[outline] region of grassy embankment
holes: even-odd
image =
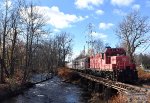
[[[68,81],[72,80],[76,80],[79,79],[79,75],[73,71],[66,67],[61,67],[63,68],[58,68],[58,76],[62,77],[64,80]],[[138,76],[139,80],[141,83],[150,82],[150,72],[146,72],[142,69],[138,69]]]
[[[142,83],[150,83],[150,72],[147,72],[140,68],[138,70],[138,77],[140,82]],[[149,85],[150,85],[150,84],[149,84]]]
[[[63,67],[65,68],[59,68],[58,71],[58,76],[59,76],[64,80],[62,81],[68,82],[77,83],[81,82],[80,79],[79,75],[71,70],[67,68]],[[141,69],[138,69],[138,75],[140,83],[150,83],[149,80],[150,82],[150,73],[146,72]],[[126,96],[119,94],[116,95],[110,98],[109,103],[126,103],[126,101],[128,98]],[[92,93],[91,96],[92,96],[90,102],[93,103],[91,102],[95,103],[98,103],[99,99],[100,98],[102,94],[98,93]],[[150,101],[150,97],[148,97],[149,99],[149,103]]]
[[[65,80],[65,82],[78,83],[80,80],[80,76],[75,72],[66,67],[61,67],[63,68],[58,68],[57,71],[58,76],[62,78],[64,82]]]
[[[147,87],[150,88],[150,72],[147,72],[140,68],[139,67],[138,71],[139,85],[140,83],[143,87]],[[112,103],[126,103],[126,100],[129,99],[125,96],[120,94],[116,94],[118,95],[112,97],[109,102]],[[146,96],[148,97],[148,103],[150,103],[150,95]],[[137,103],[135,102],[134,101],[135,101],[137,100],[133,100],[133,101],[133,103]]]
[[[5,76],[6,80],[5,78],[5,83],[4,84],[0,84],[0,92],[2,92],[4,90],[9,89],[13,90],[14,89],[19,85],[21,85],[21,80],[23,76],[21,71],[16,71],[13,77],[11,78],[6,78]]]
[[[75,84],[83,84],[80,82],[84,82],[80,79],[82,78],[75,72],[66,67],[61,67],[63,68],[58,68],[58,76],[63,79],[64,82],[67,82]],[[101,97],[102,99],[102,94],[100,93],[90,92],[90,100],[89,98],[88,103],[99,103],[97,102],[102,100]]]

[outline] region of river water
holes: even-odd
[[[68,83],[62,82],[60,78],[56,77],[53,77],[53,78],[45,82],[38,84],[34,87],[29,89],[30,90],[25,91],[24,93],[12,98],[7,100],[1,103],[87,103],[89,98],[89,94],[77,85],[75,85]]]

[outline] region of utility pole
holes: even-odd
[[[90,55],[94,55],[93,47],[95,42],[95,40],[93,40],[93,36],[92,33],[94,33],[94,29],[93,31],[94,27],[92,23],[89,23],[88,26],[87,40],[86,42],[88,47],[88,54]],[[91,49],[91,53],[90,54],[89,49]]]

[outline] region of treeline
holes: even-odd
[[[149,69],[150,71],[150,55],[148,54],[142,54],[142,53],[138,55],[135,55],[135,57],[137,65],[139,65],[144,69]]]
[[[150,30],[149,17],[141,15],[142,14],[138,11],[132,11],[132,12],[126,15],[123,19],[118,25],[116,29],[116,35],[119,37],[120,41],[120,46],[124,48],[126,51],[126,53],[130,58],[132,62],[136,62],[134,55],[136,54],[135,52],[138,48],[142,47],[146,50],[149,46],[145,47],[147,46],[144,45],[149,44],[149,39],[150,35],[149,34]]]
[[[47,20],[33,3],[26,3],[25,1],[21,0],[14,1],[4,0],[2,4],[1,2],[0,9],[0,61],[0,83],[4,83],[6,78],[12,78],[15,76],[15,72],[19,70],[21,71],[23,75],[22,79],[22,83],[26,82],[29,79],[33,72],[54,72],[54,69],[58,67],[59,66],[64,66],[65,64],[65,59],[68,54],[70,54],[72,49],[71,46],[72,39],[69,33],[63,32],[56,34],[58,35],[51,36],[52,34],[48,28],[48,25],[46,24]]]

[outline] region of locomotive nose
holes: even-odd
[[[130,66],[130,62],[128,57],[126,56],[117,56],[116,59],[116,65],[120,68],[124,69],[129,66]]]
[[[128,59],[123,57],[122,60],[122,62],[126,62],[127,60]]]
[[[118,62],[123,63],[127,63],[128,65],[129,61],[129,58],[126,56],[118,56],[117,59]]]

